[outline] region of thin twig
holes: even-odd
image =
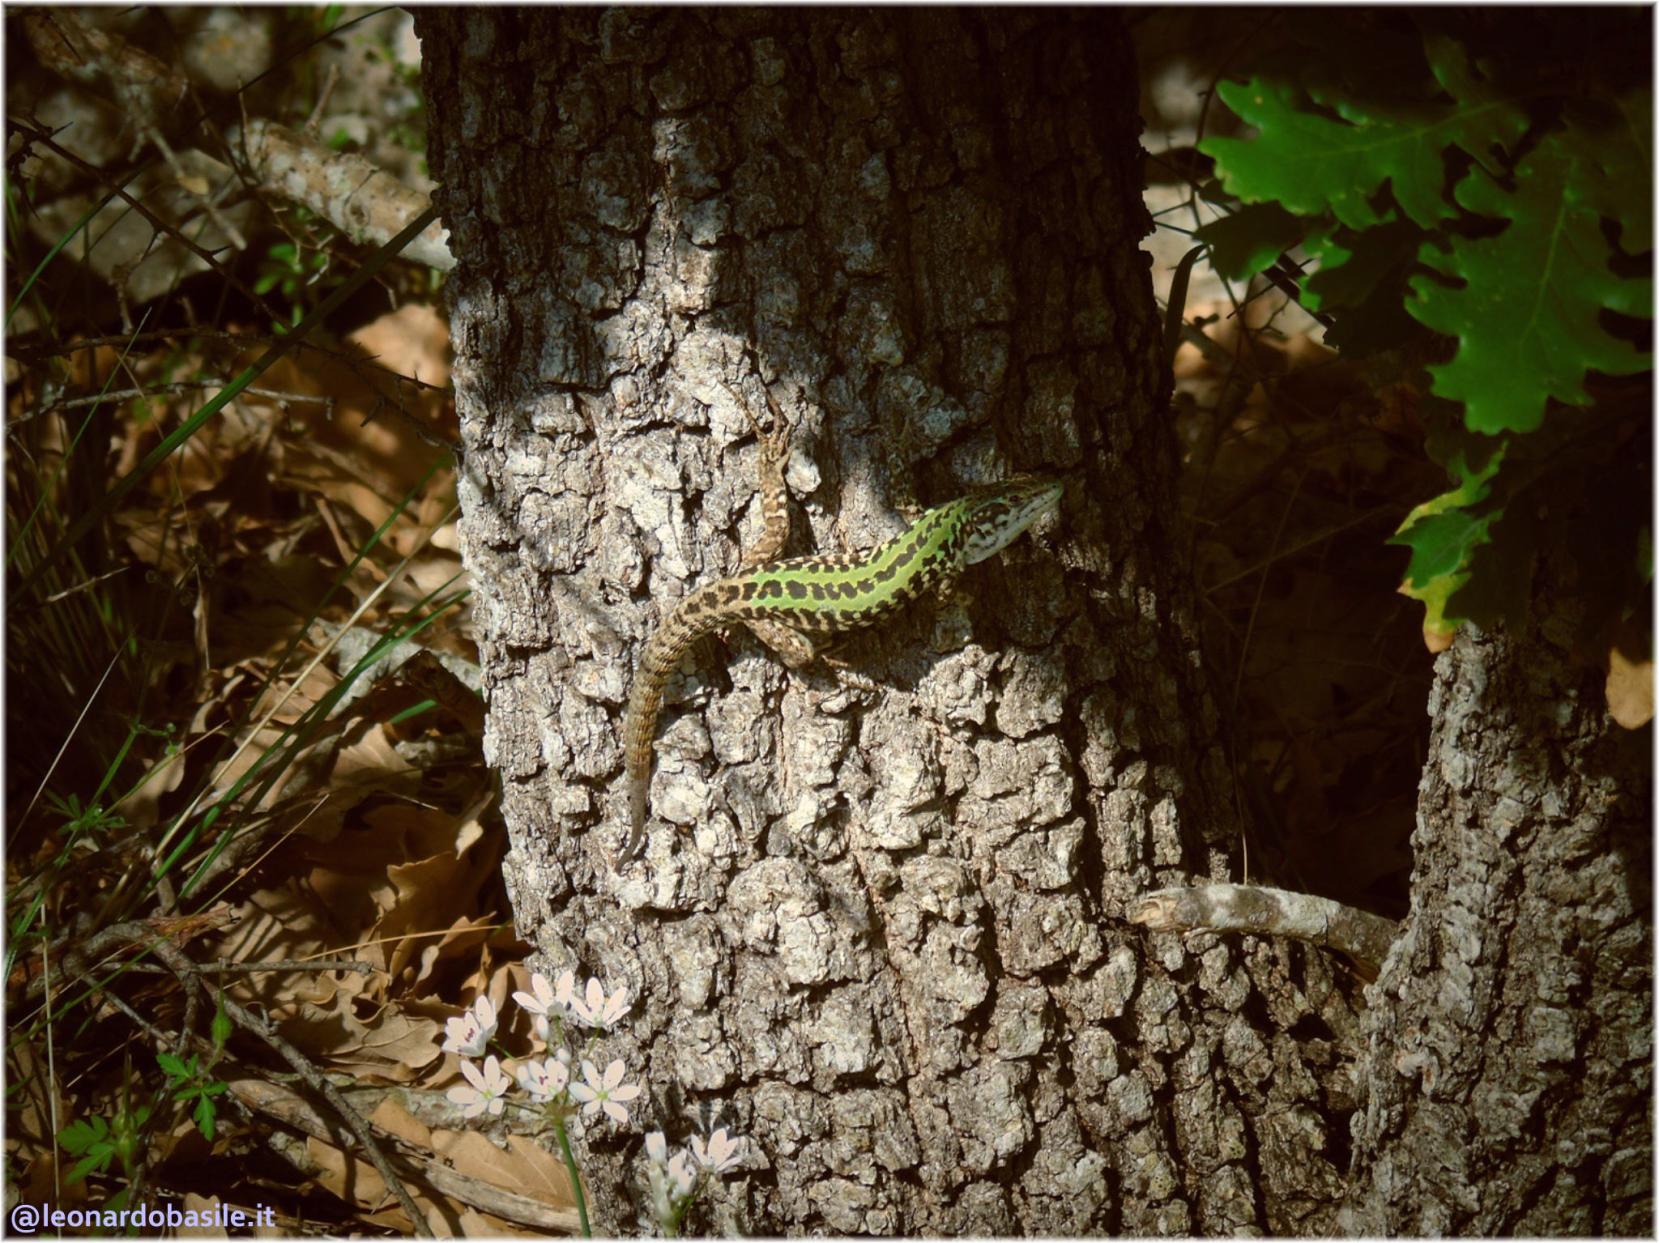
[[[125,999],[89,974],[83,977],[84,981],[102,1001],[113,1006],[137,1026],[149,1034],[158,1045],[178,1050],[195,1038],[189,1028],[182,1029],[180,1033],[171,1036],[138,1013]],[[136,968],[160,973],[171,974],[167,968],[152,964],[137,964]],[[47,1013],[51,1013],[49,997]]]
[[[121,186],[114,186],[114,193],[145,218],[155,230],[180,244],[208,266],[213,272],[248,298],[271,320],[282,319],[268,307],[263,297],[244,284],[231,270],[221,265],[217,258],[182,231],[156,214],[140,200],[132,196]],[[41,145],[97,180],[101,186],[112,186],[114,180],[100,168],[81,159],[56,143],[49,133],[21,120],[11,119],[12,126],[28,140]]]
[[[336,959],[269,960],[257,962],[241,963],[222,960],[198,965],[196,970],[203,974],[255,973],[277,971],[350,971],[367,976],[379,970],[374,964],[363,960]]]
[[[50,605],[89,589],[106,580],[127,572],[134,568],[137,563],[130,563],[81,582],[44,598],[41,605]]]
[[[319,959],[315,960],[273,960],[245,963],[223,961],[197,964],[195,971],[203,975],[236,974],[250,974],[280,971],[352,971],[368,976],[380,969],[367,961],[342,959]],[[154,964],[134,962],[126,966],[128,972],[143,974],[173,974],[168,968]]]
[[[51,404],[13,420],[8,426],[14,426],[56,411],[92,406],[104,403],[130,400],[164,392],[173,392],[212,388],[221,388],[229,382],[221,378],[208,378],[200,380],[168,382],[68,399],[59,399]],[[243,388],[243,393],[288,403],[325,405],[331,414],[336,399],[331,396],[278,391],[251,387]]]
[[[324,81],[319,91],[316,103],[303,128],[312,137],[318,137],[321,118],[340,77],[339,62],[330,61]],[[244,120],[244,132],[247,127]]]
[[[192,326],[187,328],[151,330],[138,332],[79,338],[67,344],[55,342],[37,344],[23,337],[9,338],[6,343],[7,352],[25,359],[63,356],[87,348],[123,345],[149,340],[199,339],[227,342],[233,344],[268,345],[272,339],[269,334],[232,332],[228,330]],[[432,384],[393,370],[369,357],[308,342],[300,342],[296,348],[323,354],[355,369],[363,367],[382,373],[399,383],[435,392],[450,393],[450,386]]]

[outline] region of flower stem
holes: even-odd
[[[580,1177],[569,1141],[564,1119],[561,1113],[555,1113],[553,1120],[555,1133],[560,1146],[568,1176],[572,1185],[575,1202],[579,1217],[581,1235],[585,1238],[592,1238],[592,1233]]]

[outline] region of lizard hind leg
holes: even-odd
[[[744,623],[789,669],[799,671],[807,668],[821,657],[820,649],[806,635],[782,622],[756,619]]]
[[[776,621],[750,620],[744,624],[792,671],[803,671],[816,664],[830,672],[839,683],[863,691],[878,692],[883,688],[837,652],[838,644],[833,636],[830,643],[817,642],[784,623]]]

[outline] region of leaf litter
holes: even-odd
[[[457,1080],[455,1057],[440,1052],[445,1023],[480,994],[503,1000],[529,983],[498,870],[505,843],[491,777],[481,755],[474,645],[454,612],[411,644],[462,675],[431,711],[394,725],[392,718],[424,696],[432,672],[405,678],[389,659],[328,711],[348,663],[313,658],[351,632],[376,640],[462,574],[453,524],[454,474],[449,464],[427,477],[438,451],[409,424],[453,425],[446,393],[364,381],[362,367],[307,354],[281,361],[260,384],[293,400],[243,396],[131,495],[113,518],[121,545],[149,573],[143,603],[170,614],[151,653],[152,690],[198,706],[149,711],[183,718],[176,747],[155,753],[147,779],[117,805],[136,844],[153,840],[207,770],[218,793],[258,770],[309,719],[292,764],[263,790],[251,783],[235,810],[239,839],[224,856],[235,864],[209,876],[223,926],[192,947],[197,961],[280,966],[221,976],[228,997],[269,1017],[277,1032],[322,1071],[352,1084],[358,1108],[398,1141],[414,1200],[431,1222],[462,1235],[540,1235],[567,1223],[572,1196],[560,1158],[516,1135],[497,1138],[440,1124],[455,1119],[443,1092]],[[352,1141],[264,1071],[264,1052],[235,1038],[215,1071],[239,1104],[209,1145],[188,1121],[149,1136],[154,1177],[188,1188],[191,1167],[215,1171],[189,1195],[203,1206],[242,1183],[231,1202],[268,1199],[269,1154],[246,1157],[247,1139],[284,1122],[269,1141],[308,1175],[285,1213],[316,1215],[319,1195],[336,1199],[335,1228],[411,1230],[412,1223]],[[9,1149],[22,1191],[56,1186],[46,1071],[35,1040],[13,1040],[7,1066],[19,1094],[9,1114]],[[353,334],[354,351],[435,386],[447,384],[447,329],[430,309],[406,306]],[[131,467],[163,428],[188,414],[212,389],[163,394],[113,426],[112,455]],[[98,1052],[57,1102],[58,1125],[102,1109],[124,1073],[119,1052]],[[139,384],[165,374],[232,375],[242,356],[156,352],[126,359]],[[172,977],[155,975],[149,1019],[167,1031],[184,1025]],[[376,530],[391,523],[320,615],[312,608]],[[66,1208],[99,1197],[82,1182],[56,1187]],[[310,969],[309,962],[347,959],[367,963],[368,971]],[[120,352],[102,346],[91,355],[105,376]],[[151,1054],[133,1047],[132,1071]],[[122,1021],[105,1006],[99,1024]]]

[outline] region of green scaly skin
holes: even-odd
[[[1061,484],[1036,476],[1019,476],[980,489],[923,513],[907,530],[868,553],[773,559],[786,542],[789,523],[779,441],[763,439],[761,478],[765,533],[739,573],[696,589],[671,612],[644,646],[625,712],[624,734],[631,819],[630,836],[616,862],[631,858],[643,835],[656,728],[665,685],[685,652],[704,635],[744,623],[793,669],[816,660],[824,641],[871,626],[919,597],[944,595],[966,566],[995,554],[1059,503]]]

